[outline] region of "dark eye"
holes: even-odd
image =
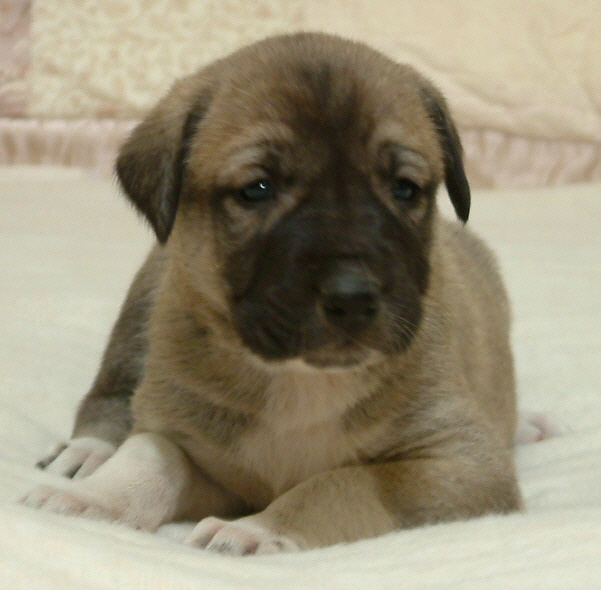
[[[409,203],[415,200],[419,193],[420,189],[415,183],[407,179],[397,179],[392,186],[392,194],[395,199],[400,202]]]
[[[242,199],[249,202],[258,202],[270,200],[274,197],[275,193],[272,183],[268,180],[258,180],[260,181],[253,182],[246,185],[240,189],[239,194]]]

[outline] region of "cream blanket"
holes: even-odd
[[[37,482],[53,479],[32,467],[49,447],[68,436],[75,407],[92,379],[107,334],[128,283],[151,240],[150,233],[117,195],[115,186],[74,168],[0,168],[0,561],[0,587],[14,589],[217,589],[314,588],[365,589],[581,589],[601,588],[601,231],[601,184],[511,192],[476,192],[470,223],[498,252],[514,303],[514,335],[521,407],[552,414],[566,426],[564,435],[517,448],[518,474],[527,504],[527,512],[394,533],[380,538],[296,554],[233,559],[188,548],[179,543],[192,524],[169,525],[156,534],[137,532],[121,526],[37,512],[17,505],[15,500]]]

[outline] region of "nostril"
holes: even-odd
[[[349,330],[357,330],[363,328],[375,318],[379,309],[379,287],[362,272],[337,272],[328,278],[323,284],[320,290],[321,298],[321,305],[324,315],[330,323]]]
[[[326,297],[323,301],[323,308],[326,314],[333,317],[342,319],[354,316],[364,316],[368,317],[376,314],[378,307],[376,298],[373,294],[365,292],[366,293],[358,293],[333,294]]]

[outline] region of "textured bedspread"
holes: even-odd
[[[330,588],[541,589],[601,589],[601,231],[601,184],[515,192],[481,192],[474,194],[472,227],[487,237],[499,255],[514,303],[514,339],[522,408],[549,413],[564,425],[563,435],[517,448],[518,473],[528,507],[525,513],[405,531],[362,542],[296,554],[233,559],[184,547],[180,542],[191,524],[170,525],[151,535],[120,526],[36,512],[17,505],[14,501],[36,482],[52,479],[32,466],[53,445],[68,436],[75,407],[93,377],[103,344],[125,289],[151,240],[149,232],[116,194],[116,187],[75,168],[0,168],[0,587],[15,589],[71,588],[76,589],[192,588],[199,589]]]

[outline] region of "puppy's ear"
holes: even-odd
[[[116,173],[127,196],[151,224],[159,241],[163,244],[169,237],[176,214],[189,148],[198,124],[206,111],[210,102],[210,87],[196,76],[183,79],[175,84],[169,92],[134,130],[121,149],[116,162]]]
[[[463,164],[463,152],[458,133],[452,119],[444,97],[430,83],[425,83],[421,88],[423,100],[429,115],[435,126],[439,137],[443,152],[445,176],[445,184],[457,216],[465,223],[468,219],[470,208],[470,190]]]

